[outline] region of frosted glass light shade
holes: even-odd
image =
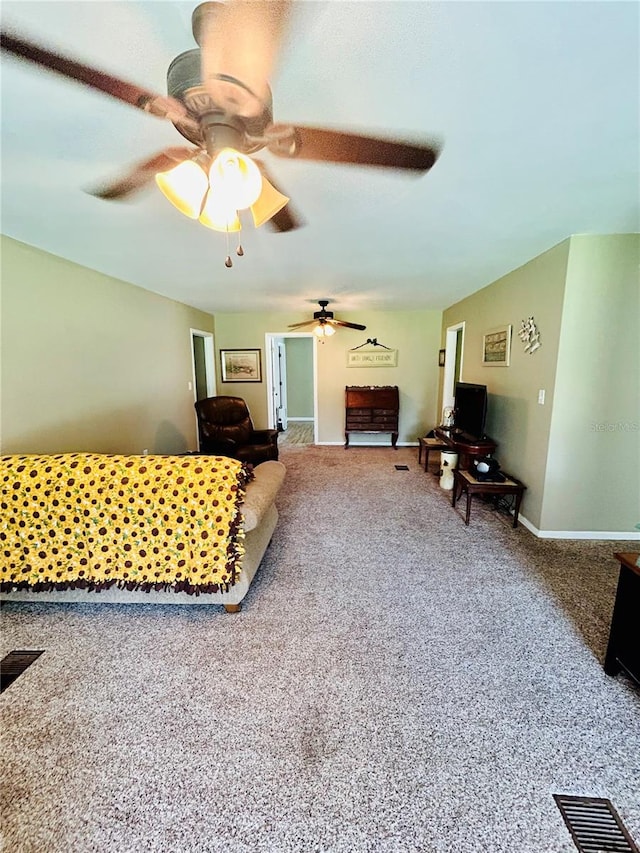
[[[200,214],[203,200],[208,188],[208,177],[205,171],[193,160],[186,160],[170,170],[156,174],[155,178],[157,186],[169,201],[183,214],[193,219],[197,219]]]
[[[213,190],[209,190],[205,204],[199,217],[199,222],[205,226],[211,229],[222,232],[236,232],[241,230],[241,225],[236,208],[230,208],[224,203],[224,199],[220,198]]]
[[[335,329],[330,324],[326,323],[321,323],[313,329],[313,333],[319,338],[327,336],[331,336],[335,333]]]
[[[280,192],[262,175],[262,191],[255,203],[251,205],[251,213],[256,228],[262,225],[282,209],[291,200]]]
[[[212,190],[223,199],[228,208],[239,210],[251,207],[261,194],[263,180],[259,168],[252,159],[230,148],[225,148],[218,155],[212,163],[209,173],[209,182]]]

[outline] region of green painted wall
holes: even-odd
[[[209,315],[2,236],[1,288],[2,302],[2,452],[7,453],[50,453],[72,451],[139,453],[146,448],[151,452],[172,453],[197,448],[193,391],[187,387],[192,378],[190,327],[212,332],[214,319]]]
[[[313,383],[313,341],[309,338],[285,338],[287,381],[287,394],[288,418],[313,418],[314,414]]]
[[[344,390],[346,385],[398,385],[400,392],[400,442],[415,442],[418,436],[435,425],[439,374],[437,359],[440,342],[441,311],[339,312],[339,318],[365,324],[367,332],[341,329],[323,344],[314,341],[317,351],[318,389],[318,439],[320,443],[342,443],[344,439]],[[306,317],[300,313],[282,314],[230,314],[216,314],[216,346],[220,348],[235,347],[260,348],[264,365],[265,333],[285,333],[289,324],[303,321]],[[399,350],[398,368],[347,368],[347,350],[364,342],[367,337],[374,337],[383,344]],[[218,383],[219,393],[240,395],[246,399],[257,427],[267,427],[266,381],[260,384]],[[389,443],[389,436],[366,435],[367,443]]]
[[[572,237],[568,264],[542,517],[542,528],[557,530],[633,531],[640,518],[640,234]]]

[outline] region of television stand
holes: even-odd
[[[487,436],[480,438],[461,433],[456,434],[455,431],[436,426],[435,436],[452,451],[458,453],[458,469],[463,470],[470,470],[474,458],[493,454],[498,446],[496,442]]]

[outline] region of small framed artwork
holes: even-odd
[[[227,349],[220,350],[221,366],[221,376],[222,382],[232,383],[245,382],[262,382],[261,369],[261,349]]]
[[[445,349],[441,349],[439,350],[438,359],[438,365],[440,366],[444,366],[445,364],[445,359],[446,351]]]
[[[511,336],[512,325],[506,325],[491,329],[484,333],[483,338],[483,343],[482,362],[483,366],[509,366],[510,362]]]

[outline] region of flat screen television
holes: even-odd
[[[457,382],[455,387],[454,418],[454,426],[455,430],[478,438],[484,435],[484,431],[487,406],[487,389],[485,385],[461,382]]]

